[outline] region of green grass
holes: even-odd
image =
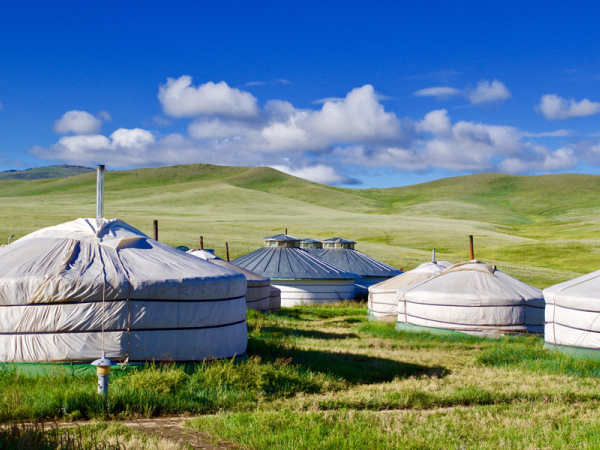
[[[575,358],[543,349],[543,339],[538,336],[521,336],[496,339],[459,335],[440,335],[394,331],[394,324],[366,321],[366,306],[355,301],[321,306],[301,306],[273,313],[249,312],[249,357],[242,361],[223,361],[194,365],[152,365],[128,372],[112,381],[107,402],[97,396],[95,376],[71,377],[19,377],[11,371],[0,376],[0,421],[43,419],[70,420],[91,419],[110,420],[178,414],[198,415],[188,424],[218,440],[225,440],[252,449],[275,448],[400,448],[569,448],[572,443],[586,442],[591,448],[599,442],[600,418],[600,362]]]
[[[159,219],[160,240],[175,246],[197,247],[200,234],[204,237],[205,245],[223,257],[226,241],[233,259],[262,246],[263,237],[288,230],[291,236],[325,238],[340,235],[358,241],[357,248],[387,263],[409,269],[430,258],[431,248],[437,248],[438,258],[458,262],[468,258],[468,234],[475,235],[476,258],[496,265],[502,270],[540,288],[567,280],[600,267],[598,206],[600,202],[600,176],[570,174],[529,177],[489,174],[449,178],[413,186],[385,189],[348,189],[319,185],[266,168],[230,167],[198,164],[106,173],[106,217],[120,217],[148,234],[152,234],[152,220]],[[13,234],[18,238],[37,229],[81,217],[93,217],[95,213],[95,173],[87,173],[69,178],[36,180],[0,180],[0,244]]]

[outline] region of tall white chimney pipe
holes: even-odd
[[[97,165],[97,204],[96,219],[99,220],[104,217],[104,183],[105,165]]]
[[[432,262],[434,262],[435,264],[436,260],[435,247],[432,252]]]

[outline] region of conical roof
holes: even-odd
[[[249,283],[254,283],[269,284],[270,279],[269,278],[252,271],[243,268],[226,261],[220,258],[213,253],[209,251],[205,250],[190,250],[188,253],[197,257],[208,260],[212,263],[217,265],[242,274],[245,276]]]
[[[600,311],[600,270],[599,270],[544,289],[543,293],[547,303],[561,305],[583,310]]]
[[[363,277],[393,277],[401,274],[402,271],[375,259],[353,248],[324,248],[312,253],[317,257],[345,270],[354,273]],[[333,238],[323,241],[323,243],[353,244],[356,242],[340,238]]]
[[[258,273],[273,279],[348,279],[357,278],[357,276],[318,258],[303,249],[292,247],[263,247],[231,262],[235,265]]]
[[[445,261],[431,261],[420,265],[416,268],[384,281],[375,285],[369,287],[369,292],[373,294],[392,291],[426,280],[438,274],[445,269],[453,265],[453,263]]]
[[[0,250],[0,323],[0,360],[17,361],[97,360],[100,351],[101,335],[105,334],[107,358],[120,360],[199,360],[228,357],[244,353],[246,345],[245,303],[246,281],[241,274],[189,255],[165,244],[155,241],[121,220],[79,219],[32,233]]]
[[[452,304],[457,301],[467,304],[472,304],[476,306],[509,300],[516,301],[543,300],[541,290],[533,287],[498,270],[496,268],[476,260],[455,264],[445,269],[436,277],[431,278],[421,283],[403,288],[400,292],[405,292],[415,299],[430,299],[434,297],[444,304]]]

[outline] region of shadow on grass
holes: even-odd
[[[401,362],[393,360],[358,354],[299,349],[281,342],[279,339],[262,339],[254,337],[249,337],[248,354],[260,356],[263,360],[272,361],[283,358],[291,358],[291,364],[305,368],[311,371],[330,375],[344,379],[352,384],[372,384],[391,381],[395,378],[402,378],[428,376],[444,377],[451,372],[447,369],[439,366],[427,366]]]
[[[302,337],[311,339],[334,340],[345,339],[358,338],[358,335],[354,333],[331,333],[314,330],[289,329],[276,327],[262,327],[261,331],[269,333],[278,333],[285,336],[292,337]]]
[[[333,318],[340,318],[363,315],[366,315],[366,309],[358,308],[330,308],[308,307],[298,307],[296,308],[282,309],[278,311],[273,311],[268,314],[275,318],[288,319],[302,321],[312,321]]]

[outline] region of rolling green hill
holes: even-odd
[[[24,170],[11,170],[3,172],[0,172],[0,180],[34,180],[45,179],[66,178],[94,171],[94,169],[81,166],[65,165],[67,164],[36,168],[32,168]]]
[[[225,241],[230,243],[232,257],[240,256],[262,245],[262,237],[282,232],[286,228],[294,236],[323,238],[341,236],[359,241],[357,248],[393,265],[411,268],[429,258],[431,248],[435,247],[440,258],[457,262],[468,258],[468,234],[475,235],[476,257],[539,287],[544,287],[600,268],[599,234],[600,176],[570,174],[529,177],[489,174],[449,178],[412,186],[386,189],[347,189],[322,185],[290,176],[269,168],[230,167],[198,164],[106,173],[106,216],[122,218],[150,235],[153,218],[159,220],[160,240],[173,245],[197,246],[198,236],[203,235],[207,245],[222,255]],[[95,213],[95,172],[66,178],[31,180],[16,179],[0,180],[0,243],[13,233],[18,238],[36,229],[80,217],[92,217]]]

